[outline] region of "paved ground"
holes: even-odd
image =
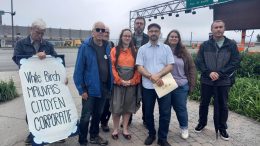
[[[215,135],[212,117],[212,107],[210,107],[208,126],[206,128],[202,133],[197,134],[193,130],[197,123],[198,117],[198,109],[199,103],[192,101],[188,101],[189,123],[190,136],[186,141],[180,138],[178,123],[177,123],[175,114],[173,111],[172,114],[170,128],[168,139],[172,146],[233,146],[255,146],[260,145],[260,123],[254,121],[250,119],[232,112],[230,112],[228,123],[229,127],[228,131],[230,135],[230,141],[225,141],[221,139],[216,140]],[[20,97],[8,102],[0,104],[0,146],[24,146],[24,140],[27,136],[28,130],[25,120],[25,110],[22,96]],[[132,139],[128,141],[124,139],[122,135],[119,136],[119,140],[116,141],[111,138],[111,133],[105,133],[101,131],[101,135],[109,140],[109,146],[142,146],[145,139],[147,135],[147,130],[142,126],[141,113],[140,109],[137,114],[134,115],[133,119],[133,123],[130,127],[130,131],[132,134]],[[73,68],[66,68],[70,79],[69,81],[69,85],[79,113],[80,113],[81,109],[81,98],[77,94],[72,78]],[[7,80],[12,77],[14,79],[19,92],[21,96],[21,89],[19,78],[17,72],[0,72],[0,80]],[[77,137],[72,137],[67,139],[65,143],[61,144],[49,144],[52,146],[78,146]],[[156,106],[155,111],[155,119],[156,126],[158,129],[158,109]],[[110,119],[109,126],[112,127],[112,122]],[[152,146],[157,146],[156,142],[154,142]],[[95,146],[90,144],[89,144],[89,146]]]

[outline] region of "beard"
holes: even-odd
[[[150,35],[150,40],[153,41],[157,41],[159,37],[156,35],[152,35],[151,37]]]

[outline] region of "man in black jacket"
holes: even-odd
[[[149,36],[143,32],[145,27],[146,22],[144,17],[139,16],[139,17],[136,18],[134,22],[134,28],[133,41],[136,48],[138,49],[143,45],[149,42]],[[146,124],[144,116],[145,111],[144,109],[144,105],[142,105],[142,116],[143,124],[146,128]],[[129,120],[129,125],[131,124],[132,120],[132,114]]]
[[[204,42],[201,46],[196,59],[196,64],[197,68],[201,71],[201,98],[199,110],[199,123],[195,129],[195,132],[201,132],[202,130],[207,124],[208,107],[212,96],[214,97],[215,102],[218,102],[219,109],[214,109],[218,113],[214,113],[215,126],[219,131],[222,139],[229,140],[229,136],[226,131],[227,127],[228,111],[227,103],[229,90],[234,82],[234,74],[235,70],[239,67],[240,61],[240,56],[235,42],[227,38],[223,35],[225,30],[225,23],[221,20],[215,20],[211,26],[212,36],[209,40]],[[215,114],[220,115],[218,118]]]

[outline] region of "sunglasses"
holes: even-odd
[[[105,29],[99,28],[95,28],[96,33],[97,32],[101,32],[104,33],[105,31]]]

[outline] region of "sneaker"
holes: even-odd
[[[168,142],[167,140],[161,140],[159,138],[157,144],[161,146],[171,146]]]
[[[98,144],[102,146],[108,145],[108,140],[104,140],[102,137],[98,136],[94,137],[90,137],[90,143],[93,144]]]
[[[25,145],[31,145],[32,143],[32,141],[29,135],[28,135],[25,141]]]
[[[220,133],[222,139],[228,141],[229,140],[229,136],[227,132],[225,131],[227,130],[219,130],[219,134]]]
[[[199,133],[203,130],[206,125],[198,124],[195,128],[195,132]]]
[[[109,132],[110,130],[108,125],[101,125],[102,130],[105,132]]]
[[[189,134],[188,129],[181,129],[181,136],[183,139],[187,139],[189,136]]]
[[[149,135],[146,139],[144,143],[146,145],[150,145],[154,142],[155,138],[155,136],[151,136]]]

